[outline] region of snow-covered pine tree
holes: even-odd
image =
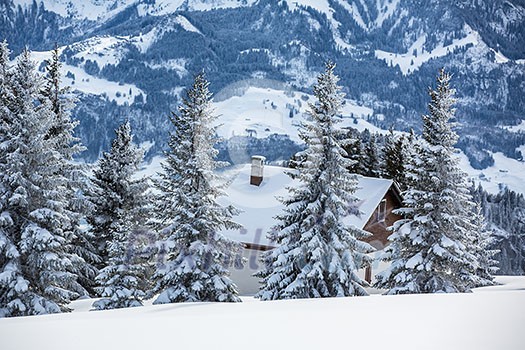
[[[90,203],[90,212],[86,217],[97,253],[99,257],[97,267],[101,270],[109,264],[109,245],[113,238],[113,233],[120,230],[120,226],[127,221],[132,220],[131,227],[138,229],[145,224],[148,198],[145,193],[148,187],[146,179],[134,179],[133,176],[138,169],[143,159],[144,151],[133,144],[130,124],[127,120],[115,131],[116,135],[110,151],[104,153],[95,166],[86,197]]]
[[[350,161],[347,169],[350,173],[355,174],[364,174],[363,163],[363,149],[361,137],[361,133],[357,130],[350,127],[346,135],[345,135],[343,147],[347,155],[347,157]]]
[[[223,190],[226,184],[214,170],[222,164],[214,160],[218,152],[212,147],[217,140],[215,122],[216,117],[211,110],[210,101],[211,95],[208,89],[209,83],[202,72],[196,76],[177,114],[172,115],[170,119],[174,127],[168,142],[169,149],[166,153],[166,161],[156,185],[161,194],[158,198],[156,209],[158,229],[162,242],[166,248],[165,263],[158,265],[155,275],[156,285],[152,293],[160,293],[154,304],[178,302],[213,301],[226,302],[235,302],[240,301],[236,287],[229,277],[228,264],[238,257],[240,245],[228,239],[218,232],[222,229],[240,227],[231,219],[237,212],[232,206],[224,207],[217,202],[217,198],[225,194]]]
[[[146,193],[148,186],[145,178],[137,179],[133,178],[143,159],[144,151],[133,144],[130,124],[128,120],[115,131],[116,135],[109,152],[105,152],[99,161],[98,166],[94,171],[93,190],[91,197],[93,204],[93,215],[88,218],[92,226],[93,236],[97,238],[100,247],[104,265],[96,279],[98,285],[96,289],[102,298],[92,305],[97,309],[110,309],[137,306],[143,305],[141,301],[145,293],[146,263],[142,258],[141,246],[133,246],[135,241],[133,235],[145,225],[147,209],[147,197]]]
[[[44,81],[45,85],[42,90],[42,99],[46,99],[50,105],[54,116],[46,138],[51,140],[55,149],[61,156],[62,167],[57,168],[57,173],[67,179],[65,190],[63,194],[68,201],[67,208],[69,220],[71,227],[67,228],[72,234],[72,238],[68,245],[74,267],[74,271],[78,275],[80,284],[93,295],[94,279],[98,271],[93,264],[98,262],[98,257],[92,244],[89,233],[80,229],[80,224],[83,214],[87,209],[87,202],[83,197],[81,193],[85,192],[87,180],[83,166],[79,163],[73,161],[73,157],[86,149],[80,144],[80,139],[74,136],[74,130],[79,121],[72,121],[71,112],[75,105],[76,99],[71,93],[69,87],[61,87],[61,66],[59,48],[55,45],[50,61],[46,61]],[[80,290],[77,292],[84,294],[86,290]]]
[[[0,95],[0,103],[2,103],[2,108],[8,107],[8,102],[12,97],[12,92],[10,88],[11,81],[10,64],[10,52],[7,41],[5,40],[0,43],[0,89],[2,89],[2,95]]]
[[[401,139],[401,157],[403,164],[403,173],[399,173],[398,185],[402,191],[406,191],[412,183],[411,171],[409,170],[414,168],[414,164],[419,147],[419,142],[412,128],[407,135],[404,135]]]
[[[31,60],[29,50],[24,50],[20,56],[12,74],[11,82],[12,100],[4,111],[7,116],[4,120],[7,132],[2,137],[3,179],[2,217],[3,227],[7,223],[11,244],[8,251],[9,264],[2,275],[2,316],[13,316],[52,313],[68,310],[67,304],[79,295],[74,291],[82,289],[77,283],[70,254],[65,249],[70,239],[70,232],[63,229],[70,225],[66,209],[67,201],[63,194],[67,180],[58,174],[57,169],[62,166],[61,158],[54,148],[52,143],[46,136],[52,123],[53,116],[49,104],[44,100],[40,103],[36,103],[40,98],[41,81]]]
[[[371,134],[369,139],[367,143],[365,143],[364,148],[362,160],[362,164],[363,170],[362,175],[372,177],[380,177],[381,175],[382,162],[381,161],[381,153],[379,150],[377,142],[377,134]]]
[[[399,184],[404,182],[405,165],[405,161],[403,158],[403,151],[404,135],[395,135],[393,128],[389,128],[389,133],[385,139],[385,146],[383,156],[384,156],[383,167],[384,165],[383,174],[384,176],[395,181]]]
[[[357,178],[345,169],[351,164],[339,141],[341,131],[335,125],[339,121],[343,95],[337,83],[339,79],[334,73],[335,63],[328,62],[324,73],[319,75],[313,90],[318,102],[309,106],[309,121],[303,125],[301,136],[308,146],[301,156],[303,160],[298,167],[298,178],[300,186],[289,189],[290,197],[282,200],[286,207],[283,214],[278,216],[279,222],[268,235],[269,239],[276,243],[277,247],[266,253],[263,259],[266,267],[256,275],[261,279],[261,288],[256,297],[265,300],[366,295],[365,282],[357,275],[357,270],[370,262],[366,254],[374,250],[369,244],[359,240],[367,236],[366,232],[343,223],[343,219],[351,211],[356,211],[354,194],[357,184]]]
[[[475,271],[475,277],[472,284],[472,287],[480,287],[494,285],[495,283],[493,275],[498,271],[498,261],[494,258],[499,251],[493,248],[496,239],[492,236],[492,232],[488,228],[481,210],[480,205],[476,204],[473,215],[472,220],[474,227],[471,237],[472,241],[471,245],[474,250],[474,254],[477,259],[477,267]]]
[[[480,185],[473,193],[476,200],[483,207],[483,213],[492,232],[493,244],[490,248],[498,251],[495,258],[499,263],[499,268],[498,273],[505,275],[521,275],[525,273],[525,200],[523,195],[512,191],[507,188],[503,188],[501,192],[495,195],[491,195],[484,191]]]
[[[11,129],[13,121],[13,115],[9,107],[15,99],[12,93],[12,87],[8,43],[4,40],[0,45],[0,317],[10,316],[14,316],[20,313],[19,309],[25,310],[25,304],[18,299],[19,294],[15,289],[22,289],[28,282],[22,275],[20,260],[20,253],[15,241],[15,233],[14,223],[12,218],[13,214],[8,201],[12,194],[8,181],[7,172],[9,164],[7,157],[13,146],[11,133]]]
[[[71,120],[71,112],[75,106],[76,100],[69,87],[61,87],[61,75],[60,71],[61,67],[59,48],[56,45],[52,52],[51,60],[46,61],[45,69],[46,73],[44,77],[45,85],[42,90],[42,96],[49,101],[54,116],[53,121],[48,133],[48,138],[52,138],[55,144],[55,148],[61,153],[66,160],[72,160],[74,156],[86,149],[81,145],[80,139],[74,136],[74,129],[80,122]]]
[[[418,145],[418,154],[411,165],[410,171],[411,181],[410,187],[404,194],[404,207],[398,211],[406,217],[394,224],[394,233],[390,236],[391,244],[386,250],[392,265],[377,277],[377,287],[388,289],[388,294],[450,292],[467,292],[476,279],[475,272],[478,266],[475,248],[471,239],[477,229],[472,219],[473,206],[466,182],[466,175],[459,169],[457,157],[454,156],[454,146],[458,138],[453,129],[454,125],[451,121],[455,112],[453,107],[455,90],[450,87],[450,75],[441,70],[437,79],[437,90],[430,90],[429,115],[423,116],[423,139]]]

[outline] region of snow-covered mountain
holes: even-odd
[[[62,17],[77,20],[81,20],[98,21],[103,22],[108,20],[130,7],[135,6],[141,16],[160,16],[170,14],[182,10],[205,11],[223,8],[233,8],[252,5],[256,0],[176,0],[170,1],[166,0],[152,1],[130,0],[114,0],[110,1],[98,0],[70,1],[72,0],[42,0],[37,2],[42,4],[45,9],[55,13]],[[33,4],[34,0],[14,0],[13,4],[17,6],[20,5],[23,9],[30,8]]]
[[[166,139],[167,115],[175,109],[182,93],[196,72],[205,69],[217,98],[217,108],[224,116],[224,136],[254,135],[269,145],[276,142],[273,133],[288,134],[293,142],[298,121],[307,104],[312,85],[325,60],[332,59],[338,63],[337,70],[350,104],[357,108],[347,110],[348,115],[386,130],[392,124],[397,130],[417,129],[428,102],[427,87],[433,84],[438,68],[444,66],[454,74],[453,83],[458,93],[458,115],[461,137],[459,145],[475,168],[480,169],[494,165],[494,155],[498,152],[511,159],[521,159],[525,136],[517,126],[525,119],[525,5],[522,0],[464,0],[452,2],[439,0],[257,0],[143,0],[89,1],[57,0],[0,0],[0,37],[6,37],[16,56],[26,44],[35,51],[35,60],[44,61],[55,42],[60,46],[64,64],[64,82],[78,91],[81,98],[75,114],[82,121],[78,131],[88,148],[84,156],[91,160],[108,147],[113,130],[122,119],[130,117],[138,141],[151,144],[151,156],[160,151]],[[245,113],[234,112],[238,104],[250,104],[251,115],[269,119],[256,126]],[[273,98],[264,93],[254,94],[247,86],[262,90],[271,87]]]

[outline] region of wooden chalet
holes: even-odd
[[[285,173],[291,170],[281,167],[265,166],[263,157],[254,157],[252,164],[239,168],[226,191],[228,196],[221,199],[224,204],[231,204],[243,211],[233,219],[244,227],[239,230],[226,230],[222,232],[226,236],[242,243],[244,247],[243,255],[247,260],[247,264],[241,269],[231,267],[232,278],[239,288],[241,293],[247,295],[254,294],[258,289],[258,280],[252,275],[260,269],[260,257],[262,252],[274,248],[275,243],[268,241],[266,234],[277,222],[274,217],[283,211],[283,204],[276,198],[288,195],[287,188],[295,182]],[[365,240],[375,247],[379,252],[389,244],[388,237],[391,233],[387,228],[400,218],[391,211],[400,207],[402,202],[399,189],[392,180],[358,176],[358,189],[354,195],[359,199],[357,203],[360,215],[349,215],[344,218],[344,222],[367,231],[373,234]],[[371,266],[362,272],[362,278],[370,282],[375,274],[385,267],[379,261],[375,261]],[[254,182],[254,173],[258,180]]]

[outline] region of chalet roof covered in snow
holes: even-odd
[[[230,204],[243,211],[240,215],[234,217],[234,221],[240,223],[244,228],[240,230],[226,230],[222,232],[228,237],[241,242],[255,245],[272,246],[266,237],[267,232],[278,222],[274,217],[282,212],[284,205],[276,198],[289,196],[286,187],[293,186],[297,180],[293,180],[285,173],[292,170],[282,167],[264,166],[264,179],[260,186],[250,185],[250,165],[248,164],[234,170],[232,180],[226,191],[229,197],[223,197],[219,200],[224,205]],[[359,199],[358,204],[361,216],[349,215],[344,221],[359,228],[364,227],[387,192],[393,184],[392,180],[358,176],[359,184],[355,196]]]

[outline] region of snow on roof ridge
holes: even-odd
[[[358,203],[360,211],[363,214],[359,216],[351,215],[347,218],[346,222],[359,228],[363,229],[390,188],[394,185],[394,180],[389,179],[369,177],[361,175],[357,175],[359,183],[359,188],[353,195],[358,198]],[[373,190],[373,186],[361,187],[365,181],[369,183],[381,184],[373,193],[374,195],[365,200],[363,197],[364,192],[369,193]]]

